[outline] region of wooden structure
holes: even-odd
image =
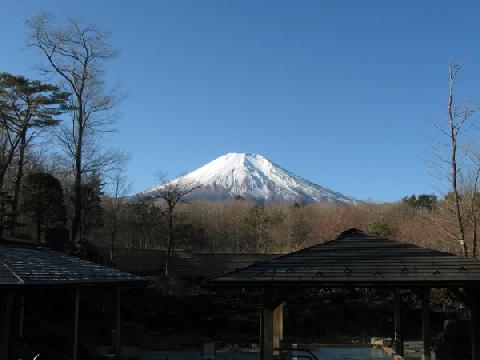
[[[142,278],[104,266],[87,261],[39,246],[29,241],[5,238],[0,238],[0,297],[2,309],[0,311],[1,326],[0,331],[1,337],[0,360],[9,360],[9,346],[12,335],[23,340],[24,304],[24,297],[27,290],[57,287],[61,287],[72,290],[74,302],[73,311],[72,348],[71,358],[75,360],[78,358],[78,327],[80,319],[80,302],[81,288],[88,286],[94,286],[113,287],[114,293],[115,318],[113,327],[114,339],[113,346],[119,359],[120,343],[120,286],[124,284],[143,282]]]
[[[480,261],[471,259],[378,237],[370,236],[356,229],[349,229],[331,241],[288,254],[229,273],[211,280],[211,284],[216,287],[264,288],[263,308],[261,312],[261,360],[271,360],[283,334],[283,325],[279,318],[283,312],[283,294],[285,289],[303,287],[319,287],[390,288],[394,293],[394,345],[397,353],[403,356],[403,348],[400,293],[401,289],[412,289],[421,295],[422,300],[424,359],[430,359],[430,325],[429,296],[431,288],[440,288],[463,289],[463,300],[470,310],[472,331],[472,359],[480,360],[480,288]]]
[[[169,262],[169,272],[178,278],[187,277],[206,277],[211,278],[215,276],[219,276],[225,273],[246,267],[256,262],[269,260],[279,256],[279,253],[275,254],[235,253],[221,254],[181,252],[175,252]],[[116,248],[115,253],[114,264],[115,268],[128,272],[138,273],[140,274],[145,273],[164,272],[163,268],[165,261],[166,251],[155,249]],[[106,260],[110,255],[110,248],[100,248],[99,252]]]

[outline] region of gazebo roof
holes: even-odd
[[[346,287],[410,287],[419,286],[438,287],[480,285],[480,261],[392,240],[368,235],[357,229],[348,229],[333,240],[247,267],[224,275],[211,280],[211,284],[215,286],[242,287],[303,287],[317,286]]]
[[[37,245],[30,242],[14,239],[0,238],[0,287],[42,286],[60,285],[69,286],[95,285],[121,283],[142,282],[143,278],[108,267],[91,262]]]

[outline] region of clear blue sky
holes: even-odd
[[[132,155],[127,174],[138,191],[155,184],[155,174],[160,170],[172,177],[182,172],[190,171],[227,152],[253,152],[261,154],[304,178],[357,198],[384,201],[396,200],[407,194],[433,192],[441,187],[422,158],[428,157],[432,141],[431,121],[444,116],[448,57],[469,60],[461,79],[462,89],[480,99],[480,2],[476,1],[317,1],[264,1],[252,0],[230,1],[134,1],[0,0],[0,39],[1,45],[0,70],[38,78],[32,66],[41,59],[34,52],[21,50],[26,35],[25,18],[47,10],[58,17],[77,16],[94,21],[112,33],[111,42],[122,50],[120,58],[108,66],[108,80],[112,83],[120,82],[129,95],[119,110],[123,113],[114,142]]]

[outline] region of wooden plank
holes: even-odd
[[[462,274],[466,275],[473,274],[480,274],[480,269],[474,269],[450,267],[442,267],[438,266],[432,267],[406,267],[398,268],[379,266],[367,266],[363,267],[355,266],[330,267],[318,266],[312,266],[310,267],[287,267],[281,267],[259,268],[239,271],[238,273],[246,274],[251,273],[290,273],[288,274],[303,273],[308,274],[320,271],[325,272],[330,272],[343,273],[347,272],[356,273],[373,273],[377,272],[386,273],[400,273],[406,276],[418,273],[431,273],[437,271],[454,274]]]
[[[1,332],[2,334],[2,344],[0,352],[0,360],[9,360],[10,331],[11,310],[14,297],[12,290],[8,290],[2,295],[4,296],[3,303],[2,326]]]
[[[273,314],[273,345],[274,353],[275,355],[279,355],[279,350],[281,346],[281,342],[283,339],[283,331],[284,309],[284,305],[285,304],[281,303],[274,309]]]
[[[121,290],[119,286],[116,286],[114,290],[115,313],[115,322],[114,347],[114,353],[117,360],[121,359]]]
[[[479,282],[479,275],[448,274],[437,274],[429,273],[413,275],[414,274],[408,276],[400,274],[354,274],[346,275],[345,273],[299,274],[278,273],[274,275],[264,275],[236,276],[226,277],[222,280],[228,281],[229,279],[234,280],[243,280],[262,281],[266,280],[275,281],[301,281],[301,280],[322,282],[331,279],[342,281],[361,281],[365,280],[370,281],[400,281],[404,280],[413,281],[438,281],[442,282],[449,281],[456,281]]]
[[[480,360],[480,307],[479,303],[480,297],[480,290],[477,286],[473,287],[466,288],[467,304],[469,311],[470,317],[471,337],[472,360]]]
[[[261,334],[261,347],[260,345],[261,351],[261,360],[273,360],[273,311],[270,307],[264,306],[261,313],[262,314],[261,325],[262,323]]]
[[[73,333],[72,359],[77,360],[78,358],[78,338],[79,316],[79,308],[80,294],[80,290],[78,287],[74,289],[74,312]]]
[[[422,306],[422,329],[423,351],[422,360],[430,360],[431,354],[431,337],[430,314],[430,289],[428,288],[423,289]]]
[[[396,353],[403,357],[404,353],[404,347],[402,334],[401,311],[401,294],[399,289],[396,289],[394,296],[394,339],[395,349]]]

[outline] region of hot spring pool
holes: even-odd
[[[335,347],[326,346],[322,347],[316,347],[311,350],[319,360],[382,360],[393,359],[385,353],[380,349],[373,348],[369,347]]]

